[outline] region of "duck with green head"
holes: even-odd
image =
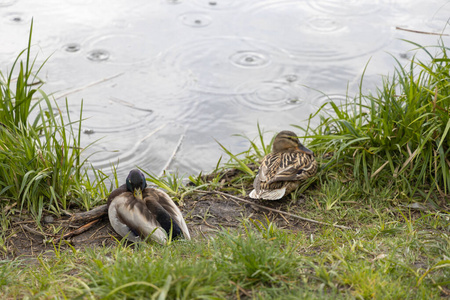
[[[254,188],[249,195],[252,199],[277,200],[294,191],[301,183],[304,180],[315,175],[318,169],[318,165],[313,152],[300,143],[296,134],[291,131],[282,131],[276,135],[273,143],[272,152],[264,157],[259,168],[258,174],[256,176],[253,184]]]
[[[139,170],[135,169],[130,171],[125,184],[116,189],[109,195],[107,204],[108,210],[108,216],[113,229],[120,235],[134,242],[139,242],[148,238],[164,245],[170,235],[174,238],[179,238],[190,239],[190,234],[181,212],[169,196],[163,191],[156,189],[147,187],[147,183],[144,174]]]

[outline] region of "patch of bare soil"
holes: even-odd
[[[53,216],[44,216],[41,228],[37,227],[33,219],[28,216],[17,217],[13,218],[6,243],[7,251],[6,258],[10,259],[18,257],[34,257],[43,253],[51,255],[55,247],[66,249],[72,246],[76,249],[83,249],[87,247],[106,246],[113,246],[121,237],[115,233],[110,224],[107,216],[106,205],[102,205],[89,212],[73,212],[72,216],[65,216],[58,219]],[[200,239],[207,238],[224,228],[242,228],[242,219],[247,218],[258,220],[266,224],[266,218],[276,223],[278,227],[298,231],[309,232],[314,231],[317,225],[294,217],[276,212],[271,210],[290,211],[300,211],[302,204],[300,199],[296,204],[289,200],[271,201],[258,201],[248,198],[233,199],[234,196],[218,192],[209,193],[194,193],[184,199],[184,203],[180,206],[193,239]]]

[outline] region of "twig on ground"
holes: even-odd
[[[86,231],[91,227],[97,222],[100,220],[98,219],[95,220],[85,225],[84,225],[73,231],[69,232],[65,234],[61,237],[56,238],[54,241],[56,244],[59,240],[63,239],[66,239],[73,236],[78,235]]]
[[[287,224],[291,224],[290,223],[283,215],[284,214],[280,214],[280,216],[284,219]]]
[[[24,221],[14,222],[14,225],[25,224],[31,223],[35,224],[37,222],[34,220],[26,220],[28,221]]]
[[[107,205],[105,204],[100,206],[99,206],[89,211],[78,213],[76,213],[72,214],[69,220],[70,222],[74,222],[83,221],[88,222],[99,218],[107,214]]]
[[[203,191],[197,190],[193,192],[195,192],[207,194],[213,193],[214,194],[222,195],[222,196],[231,198],[241,202],[256,206],[257,207],[289,216],[298,219],[312,223],[323,225],[333,226],[338,228],[345,229],[351,229],[353,228],[349,227],[343,225],[331,224],[311,219],[303,217],[290,213],[260,205],[255,203],[236,196],[230,195],[222,192],[216,191]]]

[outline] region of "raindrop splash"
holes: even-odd
[[[63,49],[67,52],[77,52],[81,49],[81,45],[77,43],[71,43],[64,45]]]
[[[13,13],[9,13],[5,15],[6,18],[9,23],[18,24],[26,23],[25,22],[26,20],[23,14],[22,13],[14,12]]]
[[[109,59],[110,55],[108,51],[101,49],[91,50],[87,55],[87,58],[92,61],[105,61]]]
[[[204,27],[210,25],[212,21],[212,18],[208,15],[204,13],[194,12],[190,12],[188,13],[182,14],[179,18],[183,24],[192,27]]]
[[[230,56],[230,61],[235,65],[241,67],[264,67],[270,64],[270,55],[262,52],[248,51],[239,51]]]
[[[241,6],[245,5],[246,1],[238,0],[195,0],[194,3],[202,7],[217,10],[237,9]]]
[[[294,82],[298,80],[298,76],[294,74],[288,74],[290,75],[285,75],[285,77],[286,81],[290,83]]]
[[[100,49],[94,51],[100,51],[99,55],[102,60],[110,59],[111,63],[127,65],[128,64],[133,64],[146,62],[151,60],[158,54],[158,50],[154,40],[143,37],[145,36],[123,33],[118,34],[110,34],[95,36],[86,41],[86,48],[91,49]],[[114,49],[114,60],[110,58],[110,53],[106,49]],[[95,57],[93,60],[98,60]]]

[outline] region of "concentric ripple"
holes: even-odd
[[[64,44],[63,49],[67,52],[76,52],[80,51],[81,47],[81,45],[77,43],[69,43],[65,45]]]
[[[191,27],[204,27],[210,25],[212,21],[212,17],[207,14],[199,12],[189,12],[183,14],[179,16],[179,18],[183,24],[184,24]]]
[[[349,59],[369,54],[381,49],[393,39],[393,34],[391,28],[383,24],[382,20],[376,19],[381,17],[373,16],[371,22],[367,22],[367,17],[356,17],[350,18],[331,13],[318,13],[300,1],[288,1],[264,2],[245,7],[246,13],[235,23],[240,24],[236,30],[244,34],[250,35],[256,39],[263,40],[276,45],[301,60],[331,61]]]
[[[257,84],[244,84],[238,88],[237,93],[234,97],[235,101],[248,107],[256,110],[269,111],[280,111],[298,108],[303,102],[304,104],[307,94],[307,88],[294,84],[288,81],[283,81],[273,81],[261,82]],[[240,90],[248,91],[250,88],[250,92],[245,92],[239,93]]]
[[[7,21],[8,22],[14,24],[22,24],[28,22],[28,20],[31,18],[20,12],[12,12],[4,15],[4,17]]]
[[[270,62],[270,57],[269,53],[258,52],[248,51],[239,51],[230,56],[230,61],[234,64],[241,67],[263,67],[267,66]]]
[[[186,128],[169,122],[170,123],[161,123],[156,126],[149,126],[145,124],[135,130],[131,131],[118,132],[113,135],[109,135],[91,146],[85,154],[89,156],[89,161],[95,168],[107,171],[113,163],[115,164],[119,163],[120,168],[117,169],[120,182],[124,181],[130,169],[134,168],[138,163],[139,166],[156,174],[161,173],[164,167],[170,167],[170,163],[173,159],[172,154],[177,148],[179,142],[183,138]],[[93,138],[87,137],[86,139],[94,140]]]
[[[340,30],[346,28],[344,24],[336,18],[329,16],[315,16],[310,18],[307,22],[307,26],[309,26],[313,31],[320,32],[332,32]]]
[[[318,97],[311,101],[311,105],[312,104],[317,107],[321,107],[324,103],[332,102],[339,106],[345,104],[348,100],[346,95],[342,94],[330,94],[328,95],[322,95]],[[331,106],[327,106],[329,107],[324,107],[323,110],[329,110],[332,114],[333,110]]]
[[[193,2],[197,5],[206,8],[218,10],[225,10],[236,9],[241,6],[245,5],[246,1],[238,0],[194,0]]]
[[[88,52],[87,54],[87,58],[92,61],[105,61],[109,59],[110,55],[110,54],[107,50],[101,49],[95,49],[93,50]]]
[[[155,47],[151,45],[153,43],[150,39],[135,35],[119,34],[108,34],[92,38],[86,42],[86,49],[92,49],[88,55],[88,59],[95,61],[102,61],[108,59],[111,63],[122,64],[129,64],[140,63],[151,60],[156,53]]]
[[[3,7],[10,6],[16,3],[18,1],[16,0],[0,0],[0,7]]]
[[[124,105],[115,101],[111,101],[108,103],[102,104],[85,104],[83,108],[83,115],[82,132],[89,135],[94,134],[116,133],[126,131],[133,130],[141,126],[150,124],[154,120],[153,110],[141,108],[136,106]],[[73,116],[79,115],[79,107],[69,107],[69,113]]]
[[[335,15],[348,16],[352,16],[372,14],[377,12],[383,7],[381,4],[382,0],[348,0],[344,1],[340,0],[323,0],[319,1],[315,0],[308,0],[309,5],[313,8],[319,11]]]
[[[285,67],[284,63],[289,59],[288,55],[283,51],[269,44],[251,39],[246,38],[228,37],[219,37],[215,38],[208,38],[187,43],[170,49],[159,57],[158,63],[180,70],[185,73],[190,73],[196,84],[196,89],[201,92],[228,94],[233,94],[235,87],[239,85],[244,81],[252,81],[256,82],[268,80],[281,76]]]
[[[180,69],[162,62],[157,62],[153,64],[141,66],[141,71],[130,74],[126,74],[124,79],[128,82],[132,82],[134,86],[138,87],[139,92],[146,98],[143,102],[149,101],[149,105],[157,105],[161,103],[163,110],[170,111],[176,110],[176,112],[171,112],[172,115],[180,117],[177,114],[185,109],[189,111],[195,107],[193,103],[196,97],[192,95],[191,89],[195,86],[196,82],[191,73]],[[126,94],[121,97],[126,96]]]

